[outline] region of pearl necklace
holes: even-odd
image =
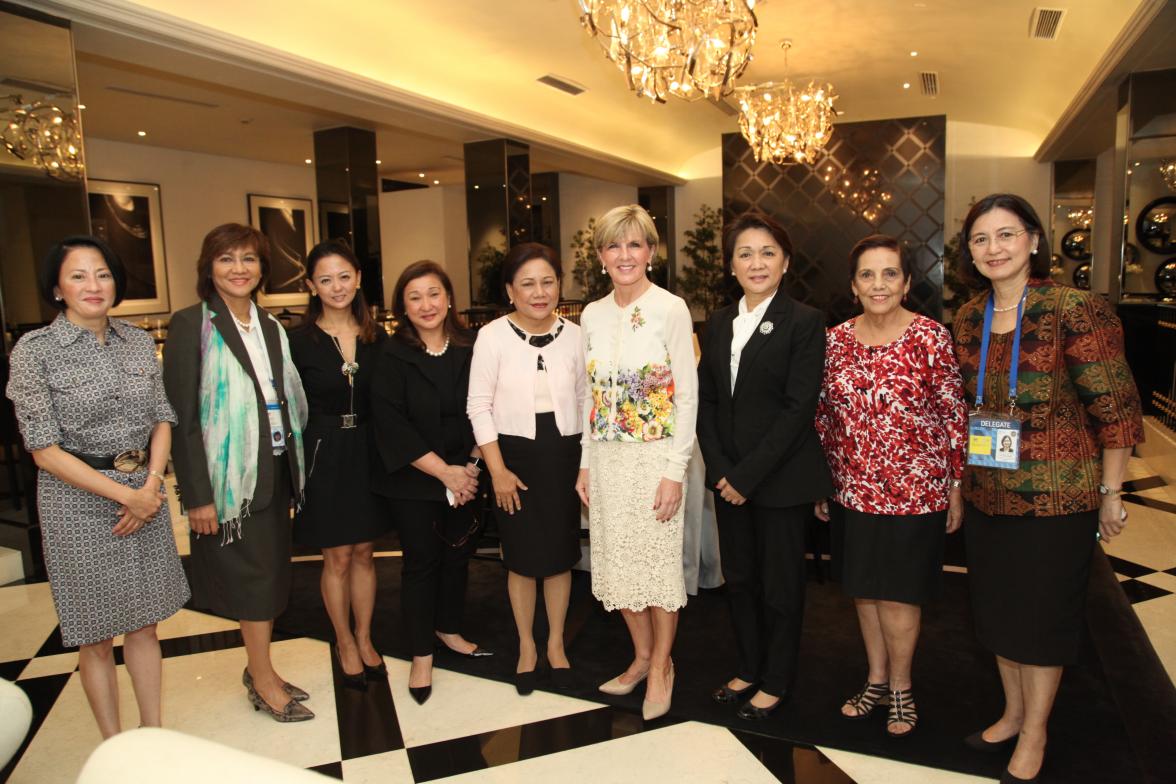
[[[433,357],[439,357],[444,355],[450,346],[450,340],[447,335],[444,345],[440,350],[435,352],[431,350],[426,346],[423,348],[426,354]]]
[[[997,313],[1009,312],[1018,308],[1025,300],[1027,296],[1027,289],[1022,295],[1018,302],[1010,306],[1004,307],[995,307],[995,302],[994,304],[993,311]]]
[[[234,313],[233,313],[230,308],[229,312],[233,320],[239,328],[245,332],[249,333],[252,327],[252,322],[247,324],[238,319]]]

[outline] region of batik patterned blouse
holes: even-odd
[[[1030,280],[1023,311],[1018,376],[1017,412],[1022,421],[1020,466],[1016,471],[970,466],[964,472],[963,492],[966,500],[988,515],[1057,516],[1093,510],[1100,505],[1101,450],[1129,447],[1144,440],[1140,397],[1125,358],[1121,323],[1107,302],[1098,295],[1042,280]],[[987,291],[960,307],[955,320],[955,343],[969,407],[974,406]],[[985,410],[1007,409],[1012,332],[991,335],[985,382]]]
[[[653,284],[648,290],[625,308],[618,307],[612,293],[586,306],[581,319],[588,382],[582,407],[585,418],[581,466],[587,468],[592,442],[611,441],[639,443],[671,438],[674,446],[664,476],[681,482],[693,450],[698,396],[698,387],[693,348],[693,326],[688,307],[682,299]]]
[[[941,511],[947,508],[951,481],[962,476],[967,417],[960,377],[949,331],[934,320],[918,315],[897,340],[881,346],[866,346],[856,338],[854,318],[828,331],[823,384],[814,421],[833,476],[836,502],[847,508],[872,514],[913,515]]]

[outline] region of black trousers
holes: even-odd
[[[458,633],[461,629],[468,575],[468,561],[477,544],[477,536],[469,533],[474,521],[471,506],[465,506],[452,509],[444,502],[394,500],[391,505],[398,525],[403,553],[402,584],[402,612],[413,657],[433,655],[436,633]]]
[[[759,682],[761,691],[774,696],[782,696],[791,690],[795,679],[805,598],[805,530],[812,511],[812,504],[781,508],[756,506],[751,503],[735,506],[723,501],[716,492],[715,501],[722,565],[734,629],[738,655],[738,677],[744,681]]]

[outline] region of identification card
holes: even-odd
[[[967,456],[967,463],[971,465],[1010,470],[1019,469],[1021,422],[1018,418],[982,413],[969,414],[969,432]]]
[[[267,404],[267,411],[271,433],[271,445],[276,454],[282,451],[286,448],[285,432],[280,407],[276,402],[272,404]]]

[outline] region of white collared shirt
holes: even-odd
[[[742,297],[738,304],[738,314],[734,319],[732,325],[732,336],[730,360],[730,374],[731,392],[733,393],[736,383],[742,351],[760,323],[768,307],[774,298],[776,292],[764,300],[751,311],[747,311],[746,296]]]
[[[265,339],[261,329],[260,320],[261,315],[255,304],[251,303],[249,329],[243,329],[239,321],[233,318],[251,361],[255,374],[262,389],[265,401],[267,404],[278,404],[278,399],[275,381],[268,355]]]

